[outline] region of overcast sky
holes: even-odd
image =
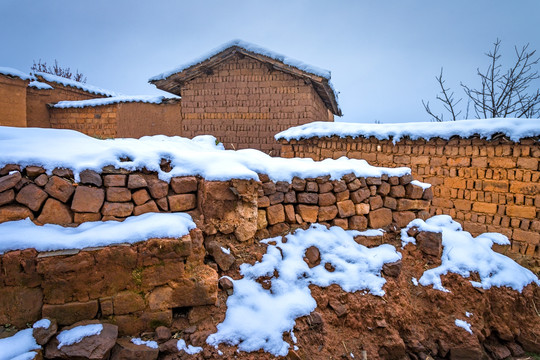
[[[1,39],[0,64],[28,72],[33,60],[42,60],[52,64],[56,58],[61,64],[83,72],[91,84],[126,94],[164,94],[146,82],[148,78],[187,62],[232,39],[242,39],[313,65],[330,70],[344,116],[337,121],[366,122],[430,121],[421,104],[422,99],[434,101],[438,88],[434,78],[443,66],[448,83],[461,96],[460,82],[477,85],[476,67],[487,67],[487,58],[483,54],[492,48],[492,43],[499,37],[502,41],[502,50],[510,65],[514,46],[529,43],[531,48],[540,50],[540,0],[485,0],[419,1],[271,0],[154,1],[126,0],[0,0],[0,35]]]

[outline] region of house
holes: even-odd
[[[330,71],[319,69],[243,41],[235,40],[188,64],[153,77],[148,81],[160,89],[181,96],[182,136],[189,137],[204,134],[212,134],[229,149],[255,148],[279,156],[280,146],[272,137],[277,133],[290,127],[314,121],[333,121],[333,115],[341,116],[335,93],[330,83]]]

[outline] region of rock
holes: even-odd
[[[38,344],[43,346],[44,345],[57,333],[58,327],[57,322],[55,319],[49,318],[44,318],[50,321],[50,324],[48,328],[44,328],[40,327],[37,328],[33,328],[33,336]]]
[[[48,343],[45,349],[45,358],[76,359],[107,360],[114,345],[115,346],[118,334],[118,326],[104,323],[100,334],[89,336],[82,338],[80,342],[70,345],[65,345],[58,349],[59,342],[58,339],[59,334]],[[98,323],[95,321],[82,321],[71,326],[63,330],[69,330],[75,327]]]
[[[405,197],[406,191],[405,192],[405,187],[402,185],[395,185],[397,186],[392,186],[390,190],[389,195],[394,198],[401,198]]]
[[[383,207],[384,204],[382,199],[381,196],[377,195],[378,196],[373,196],[369,197],[369,202],[370,208],[371,210],[375,210],[380,208]]]
[[[271,206],[267,208],[267,220],[269,225],[273,225],[279,223],[281,223],[285,221],[285,217],[284,206],[281,204],[277,204]]]
[[[403,228],[407,226],[410,222],[416,218],[416,216],[414,212],[410,211],[403,211],[399,212],[394,212],[393,215],[393,219],[395,223],[396,223],[398,227]]]
[[[155,330],[155,335],[158,342],[164,342],[170,339],[172,335],[171,332],[171,331],[168,327],[162,326],[158,326]]]
[[[397,210],[399,211],[414,210],[428,210],[429,206],[429,201],[425,200],[420,200],[402,199],[398,199],[397,206]]]
[[[333,298],[329,300],[329,305],[335,312],[338,317],[341,317],[347,314],[348,313],[348,309],[346,305],[341,303],[340,301],[334,298]]]
[[[270,205],[281,203],[284,201],[284,193],[282,192],[276,192],[268,196],[270,203]]]
[[[370,208],[369,204],[365,203],[361,203],[355,205],[357,215],[366,215],[369,213],[370,209]]]
[[[292,180],[292,188],[296,191],[304,191],[305,189],[306,184],[306,180],[296,177],[295,176]]]
[[[421,187],[410,183],[405,186],[406,193],[406,197],[410,199],[421,199],[423,195],[424,189]]]
[[[8,286],[4,287],[0,287],[0,324],[11,324],[19,328],[25,327],[27,323],[33,323],[41,318],[41,310],[43,298],[42,290],[39,287],[35,288],[30,288],[22,286]]]
[[[521,346],[514,342],[508,342],[510,343],[506,343],[507,348],[509,349],[512,355],[512,356],[517,357],[523,356],[525,353],[525,352]]]
[[[442,233],[437,233],[422,231],[416,234],[417,245],[420,250],[424,253],[428,255],[434,256],[438,258],[442,255]]]
[[[39,166],[27,166],[25,169],[26,175],[29,177],[34,178],[40,175],[45,173],[45,169],[43,167]]]
[[[352,201],[356,204],[360,203],[369,198],[371,194],[368,188],[363,188],[361,189],[360,189],[351,193],[350,196]]]
[[[320,264],[321,259],[320,258],[320,252],[318,248],[314,246],[310,246],[312,247],[307,248],[305,254],[305,258],[307,261],[308,266],[311,268],[316,266]]]
[[[294,190],[292,191],[286,192],[284,196],[284,203],[291,204],[293,204],[297,202],[296,193]]]
[[[328,221],[332,220],[337,216],[338,212],[338,208],[334,205],[329,205],[331,206],[321,206],[318,211],[318,221]]]
[[[15,194],[13,190],[14,189],[11,189],[0,193],[0,206],[7,204],[11,202],[15,199]]]
[[[333,181],[333,191],[336,193],[342,192],[348,190],[346,182],[341,180],[335,180],[337,181]]]
[[[297,209],[297,213],[302,217],[303,222],[313,223],[317,222],[317,220],[319,212],[319,207],[317,206],[313,206],[309,205],[299,204],[296,209]]]
[[[149,199],[150,201],[150,195],[149,195],[147,190],[145,189],[141,189],[136,191],[132,194],[133,203],[134,201],[135,205],[141,205],[145,204]]]
[[[142,205],[136,206],[135,207],[133,211],[133,215],[135,215],[135,216],[150,212],[159,212],[159,210],[155,202],[155,201],[152,200]]]
[[[21,204],[25,205],[29,208],[34,211],[38,211],[47,198],[48,197],[47,193],[40,188],[34,184],[29,184],[20,190],[16,197],[16,201]]]
[[[168,192],[169,185],[168,183],[158,179],[154,178],[147,178],[148,188],[151,195],[154,199],[160,199],[167,196]]]
[[[80,212],[96,213],[100,211],[102,205],[103,205],[105,194],[104,190],[100,188],[96,188],[85,186],[78,186],[75,192],[72,203],[71,208],[73,211]]]
[[[197,207],[197,199],[195,194],[180,194],[176,195],[172,195],[168,196],[168,200],[170,211],[175,212],[180,212],[184,211],[191,210]]]
[[[55,168],[56,169],[53,169],[52,173],[57,176],[60,177],[73,179],[73,174],[72,170],[64,168]]]
[[[56,319],[59,325],[70,325],[75,323],[75,322],[92,319],[97,315],[98,309],[98,300],[92,300],[87,302],[74,302],[58,305],[44,304],[42,310],[43,317],[52,318]]]
[[[86,222],[90,222],[99,221],[101,220],[102,216],[100,213],[74,213],[74,223],[79,224]]]
[[[229,277],[224,276],[219,279],[219,286],[225,291],[233,289],[234,285],[232,281]]]
[[[8,221],[12,221],[19,220],[27,218],[33,219],[34,217],[33,213],[27,208],[23,206],[19,205],[8,205],[6,206],[0,207],[0,223]]]
[[[71,196],[75,190],[73,184],[67,180],[63,178],[56,176],[51,176],[49,180],[45,187],[45,191],[50,195],[55,198],[65,203],[71,198]]]
[[[315,182],[311,181],[307,181],[306,184],[306,192],[318,192],[318,184]]]
[[[147,182],[143,175],[139,174],[130,174],[128,178],[128,182],[127,187],[130,189],[136,189],[143,188],[147,186]]]
[[[172,178],[170,184],[174,192],[178,194],[183,194],[191,192],[196,192],[198,188],[198,182],[196,177],[190,176],[185,177],[178,177]]]
[[[160,353],[169,354],[174,354],[178,353],[177,342],[179,341],[176,339],[171,339],[171,340],[164,342],[166,343],[159,344],[159,351]]]
[[[21,169],[19,165],[13,164],[8,164],[3,167],[0,168],[0,176],[6,175],[10,172],[15,171],[21,172]]]
[[[319,194],[319,198],[318,205],[321,206],[327,206],[332,205],[336,203],[336,198],[334,194],[330,192],[325,192],[327,193],[323,193]]]
[[[3,192],[12,188],[21,180],[22,176],[21,176],[20,172],[15,172],[15,173],[1,177],[0,178],[0,192]]]
[[[132,197],[130,190],[124,187],[108,187],[106,190],[106,200],[110,202],[127,202],[131,201],[131,197]]]
[[[319,196],[317,193],[309,192],[302,192],[297,194],[297,197],[298,203],[304,204],[308,204],[317,205],[319,200]]]
[[[385,275],[393,277],[398,277],[401,271],[402,265],[402,261],[400,258],[400,260],[390,263],[385,263],[383,266],[382,270]]]
[[[101,213],[105,216],[126,217],[131,215],[133,211],[134,207],[133,203],[129,202],[130,203],[121,203],[105,202],[101,211]]]
[[[34,183],[39,186],[41,187],[45,186],[48,182],[49,178],[46,174],[41,174],[41,175],[34,179]]]
[[[145,308],[145,303],[143,297],[139,294],[132,291],[127,290],[118,293],[112,298],[114,313],[117,315],[121,315],[138,312]]]
[[[221,246],[218,242],[214,240],[210,240],[205,243],[206,250],[214,259],[220,268],[224,271],[229,270],[235,260],[234,256],[230,253],[228,254],[223,251]]]
[[[353,201],[349,200],[345,200],[343,201],[337,202],[337,206],[339,215],[342,218],[346,218],[352,216],[356,214],[356,210]]]
[[[84,170],[79,174],[81,184],[85,184],[94,185],[98,187],[101,187],[103,183],[101,176],[96,172],[92,170]]]
[[[262,187],[264,195],[268,196],[275,193],[277,191],[275,183],[271,182],[266,182],[262,184]]]
[[[413,181],[413,178],[411,174],[407,174],[399,178],[399,181],[401,185],[406,185]]]
[[[161,210],[165,211],[169,211],[169,206],[167,197],[165,197],[155,200],[156,203]]]
[[[116,340],[116,344],[112,350],[110,360],[131,360],[135,359],[140,360],[157,360],[159,353],[159,348],[152,348],[146,345],[137,345],[132,342],[130,338],[120,338]]]
[[[505,346],[501,344],[496,341],[491,341],[488,339],[489,340],[484,343],[484,346],[492,356],[495,360],[502,360],[508,358],[512,355],[509,349]]]
[[[379,208],[381,209],[374,210],[369,212],[368,217],[369,223],[369,227],[375,229],[384,227],[390,225],[392,222],[392,210],[385,208]]]
[[[362,231],[367,229],[368,223],[368,221],[366,217],[361,215],[354,215],[349,218],[348,227],[349,229],[354,230],[358,230]]]
[[[108,175],[103,176],[104,184],[107,187],[122,187],[126,186],[126,175],[120,174],[110,174]]]
[[[49,198],[46,202],[37,220],[40,224],[55,224],[64,225],[68,224],[73,223],[73,214],[67,205],[53,198]]]
[[[313,311],[308,317],[309,320],[312,325],[321,325],[325,322],[324,321],[320,313]]]
[[[333,190],[333,186],[331,182],[322,182],[324,183],[319,183],[319,193],[321,194],[330,192]]]

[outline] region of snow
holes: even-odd
[[[424,183],[417,180],[413,180],[412,182],[411,180],[411,184],[421,187],[424,191],[425,190],[431,187],[431,184],[427,183]]]
[[[41,319],[33,324],[33,328],[35,329],[40,328],[48,329],[50,327],[51,323],[52,322],[48,319]]]
[[[493,119],[466,120],[443,122],[418,122],[387,124],[374,124],[331,122],[314,122],[290,128],[275,135],[275,139],[284,139],[289,140],[316,137],[329,137],[334,136],[345,137],[349,136],[354,138],[362,136],[367,138],[373,136],[379,140],[392,139],[394,143],[405,137],[415,140],[422,138],[427,140],[433,138],[449,139],[454,136],[465,138],[477,135],[488,140],[496,134],[502,133],[514,141],[518,141],[522,138],[540,136],[540,119],[493,118]]]
[[[458,327],[462,328],[468,332],[472,335],[473,333],[471,329],[471,324],[463,320],[456,319],[455,321],[455,325]]]
[[[13,163],[23,166],[35,165],[44,167],[49,174],[57,167],[69,168],[74,172],[77,182],[79,173],[86,169],[94,170],[100,172],[103,167],[109,165],[130,170],[139,170],[143,168],[157,172],[160,179],[167,181],[176,176],[198,175],[208,180],[252,179],[259,180],[258,173],[265,173],[274,181],[291,181],[294,176],[306,178],[330,175],[332,179],[339,179],[343,176],[352,172],[358,176],[369,177],[378,177],[384,174],[391,176],[402,176],[411,172],[407,167],[394,168],[373,167],[363,160],[341,158],[336,160],[328,159],[320,161],[304,158],[287,159],[271,157],[258,150],[248,149],[234,151],[224,149],[222,144],[216,144],[216,139],[210,135],[200,136],[190,139],[179,137],[168,137],[163,135],[147,136],[140,139],[112,139],[102,140],[93,138],[72,130],[54,129],[0,127],[0,167]],[[170,159],[173,169],[169,172],[161,171],[160,164],[162,158]],[[131,161],[122,161],[119,159],[128,157]]]
[[[14,335],[6,338],[0,339],[0,360],[10,360],[19,356],[19,359],[29,359],[28,354],[31,350],[42,349],[36,342],[33,336],[33,328],[28,328],[18,332]]]
[[[46,90],[53,89],[53,87],[48,84],[34,80],[35,81],[31,81],[28,85],[28,87],[31,87],[36,88],[40,90]]]
[[[418,286],[419,284],[417,278],[413,277],[412,276],[411,282],[412,280],[413,285]]]
[[[143,345],[153,349],[158,349],[158,345],[156,341],[146,341],[139,338],[132,338],[131,341],[133,344],[138,345]]]
[[[0,223],[0,232],[2,236],[0,240],[0,254],[13,250],[20,250],[34,247],[38,251],[50,251],[66,249],[82,249],[88,247],[108,246],[112,244],[140,242],[152,238],[175,238],[184,236],[196,226],[188,214],[180,213],[147,213],[142,215],[129,217],[122,222],[114,221],[105,221],[87,222],[75,227],[65,227],[53,224],[46,224],[42,226],[36,225],[29,219]]]
[[[468,317],[471,317],[473,314],[469,312],[467,312],[464,314]]]
[[[117,96],[105,98],[91,99],[87,100],[71,101],[61,101],[52,106],[55,108],[79,108],[101,106],[115,104],[119,103],[134,102],[150,103],[157,104],[161,104],[166,98],[162,96],[142,95],[130,96],[123,95],[121,96]]]
[[[433,285],[434,289],[449,292],[442,286],[441,276],[450,272],[455,273],[465,278],[469,277],[472,272],[478,273],[481,282],[470,281],[473,286],[488,289],[493,286],[501,287],[506,286],[520,292],[527,284],[534,283],[540,285],[540,281],[534,273],[518,264],[508,257],[491,250],[493,244],[506,245],[510,244],[509,240],[504,235],[496,233],[484,233],[474,238],[469,232],[463,231],[461,225],[447,215],[438,215],[426,220],[416,219],[409,223],[406,228],[401,230],[401,238],[403,246],[409,243],[415,243],[415,239],[408,236],[407,232],[411,227],[416,227],[421,231],[428,231],[442,233],[442,240],[443,252],[441,258],[442,262],[440,266],[425,271],[419,281],[422,286]]]
[[[250,52],[268,57],[311,74],[322,77],[329,80],[331,77],[331,71],[312,66],[278,53],[269,50],[254,44],[237,39],[236,39],[215,48],[208,53],[196,59],[171,70],[155,76],[148,80],[151,81],[163,80],[172,75],[183,71],[188,68],[201,63],[210,58],[233,46],[238,47]]]
[[[230,254],[230,249],[222,247],[221,248],[222,252],[226,254]]]
[[[36,72],[32,74],[42,78],[46,81],[60,84],[64,86],[69,86],[77,88],[85,91],[91,93],[98,95],[111,96],[116,96],[120,95],[120,94],[94,86],[83,83],[73,80],[54,75],[42,72]]]
[[[34,351],[30,351],[14,357],[10,360],[31,360],[35,358],[38,354],[38,353]]]
[[[309,288],[310,284],[326,287],[332,284],[339,284],[344,291],[351,292],[366,290],[374,295],[381,296],[385,293],[382,288],[386,281],[380,274],[383,264],[399,260],[401,256],[392,245],[385,244],[372,248],[368,248],[355,242],[353,238],[361,233],[357,231],[346,231],[338,227],[327,228],[319,224],[313,224],[309,229],[297,231],[286,236],[286,242],[280,237],[263,240],[268,245],[267,250],[261,261],[252,265],[243,263],[240,267],[241,279],[233,280],[234,292],[227,300],[227,310],[225,320],[217,326],[218,331],[207,338],[207,343],[216,347],[220,344],[238,345],[238,350],[248,352],[262,350],[278,356],[286,356],[290,345],[283,340],[283,333],[293,331],[296,318],[307,315],[316,308],[316,303],[312,296]],[[314,245],[320,250],[321,264],[310,269],[303,259],[306,249]],[[263,276],[270,276],[271,286],[267,291],[255,280]],[[332,273],[324,268],[325,263],[331,264],[335,269]],[[294,341],[294,333],[290,336]],[[275,271],[280,275],[276,278]]]
[[[72,345],[80,342],[83,338],[100,334],[103,329],[103,324],[91,324],[89,325],[78,326],[71,329],[60,332],[57,336],[59,343],[57,347],[59,349],[64,346]]]
[[[25,73],[17,69],[12,68],[8,67],[0,67],[0,74],[15,77],[17,77],[23,80],[34,80],[34,77],[27,73]]]
[[[179,351],[183,351],[187,353],[189,355],[193,355],[199,353],[203,350],[202,347],[195,347],[191,345],[190,345],[186,347],[186,343],[185,340],[181,339],[177,341],[177,348]]]

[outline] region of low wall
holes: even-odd
[[[415,179],[432,184],[434,197],[429,210],[430,215],[441,214],[449,214],[463,225],[465,230],[475,235],[485,232],[499,232],[509,237],[512,242],[511,251],[540,260],[540,172],[539,168],[540,150],[540,142],[535,138],[525,138],[515,142],[503,137],[488,140],[477,138],[455,138],[448,140],[439,138],[411,140],[403,139],[395,143],[391,140],[379,140],[374,137],[313,137],[289,141],[281,139],[283,157],[306,157],[319,160],[344,156],[355,159],[364,159],[374,166],[392,167],[405,166],[411,168]]]
[[[27,126],[26,113],[26,89],[28,84],[28,80],[24,80],[18,77],[0,74],[0,126],[14,126],[23,127]]]

